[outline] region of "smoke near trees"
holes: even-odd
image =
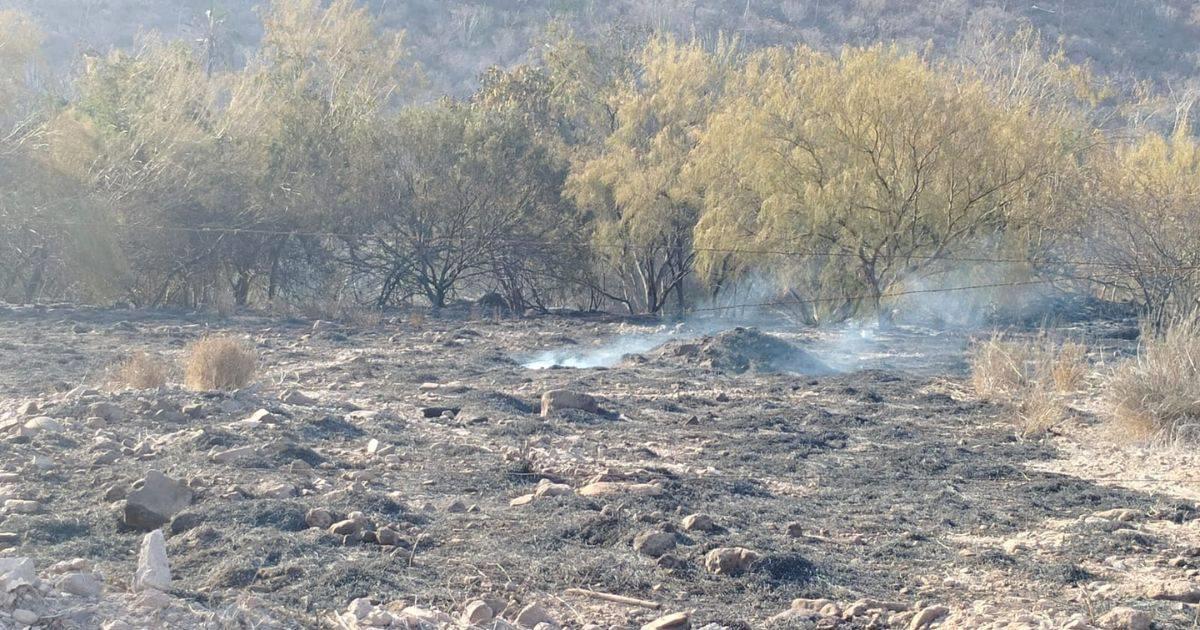
[[[1086,281],[1072,286],[1162,314],[1191,310],[1200,294],[1196,270],[1197,150],[1185,99],[1147,89],[1118,88],[1025,29],[972,41],[969,55],[892,43],[825,51],[799,46],[764,46],[735,37],[685,39],[641,30],[582,36],[561,22],[543,30],[523,63],[484,72],[473,94],[429,97],[430,76],[415,60],[405,36],[354,0],[275,0],[263,8],[261,43],[244,64],[215,63],[212,44],[148,38],[134,50],[94,56],[71,77],[47,81],[42,30],[27,15],[0,13],[0,300],[67,300],[207,308],[226,302],[251,308],[329,298],[382,308],[415,303],[438,307],[491,294],[514,312],[563,306],[645,313],[681,312],[732,293],[740,283],[767,283],[774,298],[793,300],[801,319],[814,323],[866,315],[889,321],[893,296],[945,274],[962,275],[964,259],[1001,261],[1019,279],[1061,276]]]

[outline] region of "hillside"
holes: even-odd
[[[386,26],[408,30],[411,46],[437,87],[460,93],[472,86],[480,71],[492,64],[508,65],[521,59],[538,33],[552,20],[564,20],[583,33],[597,33],[616,27],[665,28],[684,35],[695,33],[705,39],[720,33],[738,33],[750,46],[800,43],[822,48],[895,39],[918,46],[930,41],[938,51],[956,50],[982,27],[1010,30],[1031,22],[1049,42],[1062,42],[1073,61],[1090,60],[1099,71],[1112,75],[1174,85],[1195,75],[1200,58],[1200,13],[1189,0],[1041,0],[1035,3],[994,0],[666,0],[661,2],[570,0],[367,0]],[[209,31],[205,10],[213,9],[220,22],[214,30],[224,62],[237,65],[258,40],[257,0],[0,0],[0,8],[15,8],[32,14],[48,32],[50,53],[56,67],[68,66],[82,51],[134,46],[140,34],[156,31],[171,38],[201,39]]]

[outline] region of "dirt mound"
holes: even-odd
[[[739,327],[712,335],[683,341],[671,341],[662,345],[643,356],[629,356],[626,361],[632,363],[643,363],[649,361],[682,364],[713,369],[722,372],[734,373],[757,372],[793,372],[807,374],[824,374],[834,372],[831,368],[808,352],[776,337],[751,328]]]

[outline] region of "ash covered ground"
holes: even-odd
[[[247,317],[222,320],[197,316],[42,307],[0,312],[0,492],[3,496],[0,627],[376,627],[761,628],[1003,628],[1194,627],[1200,594],[1200,515],[1192,452],[1141,463],[1138,450],[1106,443],[1093,410],[1082,404],[1072,412],[1073,430],[1037,442],[1016,438],[1008,408],[977,400],[965,383],[964,351],[975,331],[769,328],[731,330],[719,321],[674,328],[609,317],[552,317],[499,321],[431,318],[416,325],[403,317],[370,325]],[[137,350],[177,360],[188,344],[214,332],[253,339],[262,363],[254,386],[232,393],[187,391],[175,384],[153,392],[106,388],[106,371]],[[1097,367],[1134,347],[1119,325],[1074,328],[1090,340]],[[179,498],[160,525],[129,517],[129,504],[162,484]],[[161,529],[171,581],[157,589],[143,574],[147,530]],[[542,394],[559,390],[588,395],[556,399],[567,407],[541,415]],[[639,599],[643,605],[609,601],[570,589]]]

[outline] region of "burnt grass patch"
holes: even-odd
[[[105,428],[129,451],[146,437],[176,436],[151,451],[92,467],[89,435],[72,436],[84,464],[63,461],[47,477],[15,481],[15,491],[42,499],[46,514],[8,517],[3,529],[21,534],[15,553],[33,557],[39,567],[80,556],[96,559],[106,574],[132,576],[140,533],[118,530],[107,488],[129,486],[151,467],[196,484],[197,496],[167,540],[179,593],[217,607],[250,591],[295,628],[358,597],[408,601],[457,614],[465,600],[501,593],[523,601],[556,602],[571,586],[657,600],[728,627],[758,627],[797,597],[917,599],[954,606],[969,597],[963,589],[920,580],[961,569],[995,571],[1030,584],[1068,587],[1097,579],[1086,570],[1112,554],[1159,554],[1161,541],[1095,525],[1069,529],[1050,563],[989,548],[963,556],[953,538],[977,533],[995,539],[1111,508],[1129,508],[1180,523],[1198,518],[1194,504],[1031,470],[1028,465],[1059,457],[1049,443],[1016,440],[995,406],[942,394],[937,385],[963,382],[956,363],[928,368],[937,375],[875,369],[813,377],[774,372],[734,374],[684,361],[659,361],[599,370],[527,370],[511,359],[564,334],[586,346],[626,322],[547,317],[532,321],[470,322],[482,335],[454,335],[459,323],[433,320],[422,327],[391,321],[380,334],[300,337],[312,324],[289,325],[245,316],[218,325],[233,334],[250,334],[261,344],[265,369],[258,390],[240,394],[249,408],[167,425],[140,411],[149,393],[104,394],[131,412],[127,421]],[[46,395],[48,383],[77,383],[123,357],[133,334],[116,323],[132,320],[139,344],[165,352],[200,334],[199,323],[180,318],[89,314],[97,333],[71,338],[84,358],[61,365],[56,347],[70,334],[32,316],[5,320],[0,339],[17,351],[0,353],[0,391],[12,398]],[[343,517],[354,510],[397,528],[405,544],[394,548],[351,542],[307,526],[303,516],[317,506]],[[525,505],[509,505],[544,479],[578,488],[597,478],[661,485],[661,494],[540,497]],[[280,405],[276,383],[317,393],[317,405],[291,408],[286,422],[252,433],[229,426],[257,409]],[[540,392],[563,388],[593,393],[609,414],[537,415]],[[708,550],[741,546],[763,554],[750,570],[736,577],[709,574],[702,564]],[[645,530],[675,530],[674,564],[634,553],[631,540]],[[285,444],[261,459],[216,465],[210,451],[262,443]],[[55,442],[0,443],[4,458],[23,463]],[[302,491],[291,500],[255,497],[258,484],[281,481]],[[694,512],[710,515],[718,526],[709,532],[679,532],[681,519]],[[173,405],[220,403],[201,394],[172,390],[157,395]],[[422,392],[419,384],[462,382],[462,393]],[[422,408],[460,408],[456,417],[424,418]],[[367,456],[371,438],[395,448],[389,456]],[[1066,610],[1077,606],[1066,593],[1050,588]],[[380,412],[376,417],[348,414],[354,408]],[[18,366],[15,355],[40,357]]]

